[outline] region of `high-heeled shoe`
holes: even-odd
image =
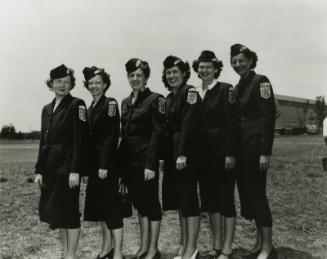
[[[197,248],[191,257],[191,259],[198,259],[200,255],[198,250]]]
[[[101,257],[100,254],[98,255],[96,259],[112,259],[113,258],[114,250],[115,249],[111,249],[107,254]]]
[[[157,250],[153,257],[151,258],[154,259],[160,259],[161,257],[161,253]]]
[[[277,259],[278,258],[278,254],[276,249],[274,246],[270,251],[267,257],[267,259]]]
[[[144,252],[144,253],[137,255],[137,254],[131,258],[135,259],[142,259],[146,256],[147,252]]]
[[[243,255],[242,258],[245,259],[256,259],[259,254],[260,254],[261,250],[260,249],[256,251],[248,254],[247,255]]]

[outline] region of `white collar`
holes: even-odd
[[[214,79],[210,85],[208,85],[206,90],[210,90],[217,84],[218,80],[216,79]],[[202,83],[196,87],[199,92],[202,91],[203,91],[202,84]]]

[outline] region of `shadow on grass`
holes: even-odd
[[[277,247],[278,255],[278,259],[318,259],[321,257],[315,257],[306,252],[301,251],[286,247],[279,247],[278,249]],[[233,259],[242,259],[242,255],[244,255],[248,252],[244,249],[240,248],[238,249],[234,249],[233,252]],[[161,259],[172,259],[177,255],[175,254],[166,254],[162,253],[161,255]],[[209,255],[208,256],[206,252],[202,252],[199,258],[202,259],[214,259],[214,257]],[[126,256],[127,259],[133,258],[131,254],[130,256]]]

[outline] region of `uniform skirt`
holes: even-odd
[[[267,171],[260,171],[259,165],[260,155],[250,154],[241,154],[237,160],[237,186],[239,194],[241,206],[241,216],[247,219],[251,220],[255,220],[256,224],[263,227],[272,227],[272,218],[270,209],[266,194],[266,181]]]
[[[125,182],[132,202],[134,207],[142,217],[147,217],[151,221],[156,221],[161,220],[162,215],[161,210],[161,206],[159,200],[159,178],[157,173],[155,178],[147,181],[144,180],[144,167],[136,167],[130,166],[126,169],[126,173],[124,175],[124,182]]]
[[[201,207],[201,211],[205,212],[214,213],[219,213],[226,217],[235,217],[236,215],[234,196],[235,188],[235,174],[234,170],[228,171],[225,170],[225,157],[220,157],[216,159],[206,159],[202,164],[199,171],[199,183],[200,187]]]
[[[109,174],[106,179],[100,179],[96,173],[89,177],[86,192],[85,205],[84,216],[84,220],[89,221],[102,221],[106,222],[108,229],[117,229],[123,227],[123,223],[121,209],[118,192],[118,178],[115,176]]]
[[[47,173],[47,174],[43,176],[43,183],[44,185],[41,189],[41,193],[39,205],[39,216],[41,221],[48,223],[51,229],[64,228],[72,229],[79,228],[80,226],[79,199],[79,187],[71,188],[69,187],[69,183],[68,181],[69,175],[63,175],[51,173]]]
[[[188,166],[179,172],[176,168],[176,160],[165,160],[164,171],[162,187],[162,192],[163,210],[180,210],[183,217],[191,217],[200,215],[198,194],[197,191],[197,180],[196,171],[195,167]]]

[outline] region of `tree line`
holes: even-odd
[[[15,139],[19,140],[28,139],[40,139],[40,131],[22,132],[20,131],[16,132],[14,125],[10,124],[8,125],[4,125],[1,129],[0,135],[0,139]],[[327,114],[326,108],[326,104],[324,96],[317,96],[316,99],[315,106],[316,120],[319,126],[320,127],[321,127],[324,119]]]

